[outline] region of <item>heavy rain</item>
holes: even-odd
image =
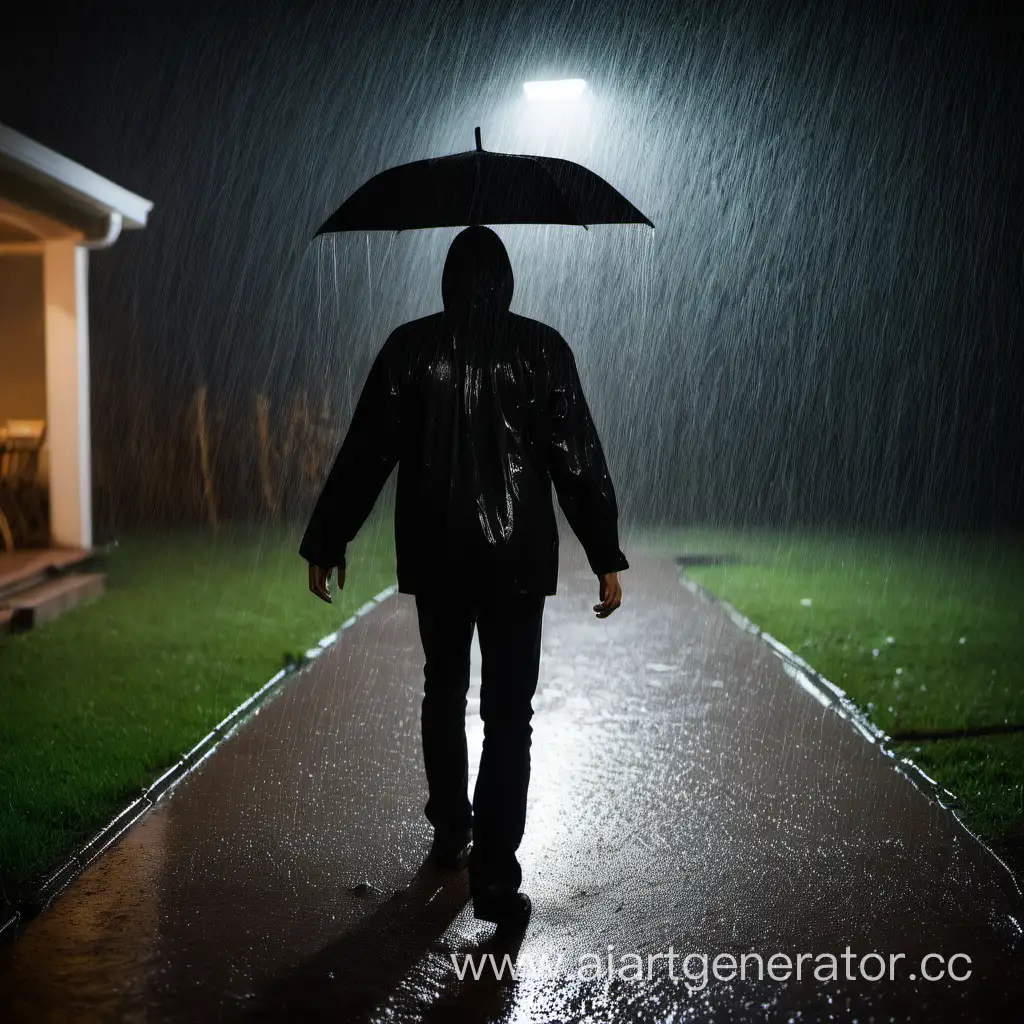
[[[57,1014],[70,1019],[592,1020],[983,1019],[1021,997],[1024,680],[1020,668],[1024,413],[1019,345],[1024,232],[1020,130],[1024,28],[1014,5],[906,2],[432,3],[36,3],[6,27],[0,72],[0,122],[153,203],[147,224],[89,255],[87,388],[91,396],[91,544],[110,559],[106,596],[54,623],[0,638],[0,672],[26,694],[90,658],[141,694],[170,664],[194,666],[166,688],[184,724],[130,761],[111,737],[169,714],[154,696],[109,720],[98,691],[72,744],[84,744],[53,778],[79,777],[93,735],[108,735],[102,796],[48,797],[65,839],[30,855],[14,810],[5,821],[0,871],[14,941],[0,948],[0,1000],[19,1021]],[[411,597],[394,594],[393,475],[356,545],[337,613],[313,606],[297,545],[379,349],[397,325],[440,311],[444,258],[460,227],[312,235],[349,194],[386,167],[473,149],[476,126],[488,151],[562,157],[599,173],[654,224],[495,224],[516,273],[512,311],[552,326],[571,346],[617,495],[624,601],[604,632],[588,620],[598,584],[563,519],[560,594],[547,600],[523,869],[535,916],[516,943],[492,945],[459,888],[416,871],[427,846],[419,725],[423,662]],[[465,982],[450,971],[449,952],[500,951],[534,965],[548,957],[635,952],[836,952],[859,943],[859,952],[970,953],[975,982],[764,981],[675,984],[598,976]],[[285,664],[278,695],[218,734],[212,753],[93,862],[79,847]],[[0,308],[0,420],[33,421],[17,330]],[[136,623],[110,611],[150,564],[152,607]],[[0,234],[0,303],[14,304],[20,247]],[[78,849],[77,881],[33,903],[40,879]],[[468,722],[470,750],[480,750],[480,654],[474,648]],[[36,750],[41,719],[11,715],[0,736]],[[14,794],[20,771],[46,773],[32,755],[3,763],[0,782]],[[531,93],[524,82],[583,82],[566,97]],[[190,630],[207,592],[218,640]],[[4,222],[10,166],[0,159],[0,228]]]

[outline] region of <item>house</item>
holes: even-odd
[[[90,250],[113,246],[123,230],[143,229],[153,204],[8,127],[0,124],[0,456],[0,486],[9,512],[16,499],[11,477],[12,458],[35,444],[33,474],[46,497],[42,540],[24,540],[6,520],[0,524],[0,613],[13,582],[30,580],[24,565],[34,566],[34,575],[51,573],[73,561],[71,552],[85,557],[93,546],[90,441],[88,275]],[[12,553],[3,549],[28,543],[37,551]]]

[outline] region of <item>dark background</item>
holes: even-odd
[[[390,164],[470,148],[477,123],[490,149],[528,145],[585,162],[627,194],[657,227],[502,228],[517,274],[516,310],[554,324],[574,347],[627,517],[631,519],[876,528],[1019,528],[1023,506],[1020,320],[1022,261],[1020,121],[1024,48],[1017,4],[727,1],[665,5],[426,3],[33,3],[4,27],[0,120],[155,202],[149,227],[92,256],[91,303],[94,441],[99,531],[208,517],[197,460],[200,388],[207,389],[206,428],[219,517],[304,516],[375,352],[395,324],[440,308],[440,264],[453,231],[310,239],[317,225],[366,177]],[[579,76],[591,84],[586,117],[539,124],[520,98],[524,79]]]

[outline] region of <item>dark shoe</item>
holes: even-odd
[[[468,865],[471,849],[472,835],[469,831],[454,836],[435,831],[433,843],[430,851],[429,858],[436,866],[445,870],[459,870],[464,868]]]
[[[524,930],[530,918],[532,906],[529,896],[522,892],[503,889],[493,889],[483,894],[479,894],[474,897],[474,915],[476,919],[490,922],[496,924],[500,932],[516,932]]]

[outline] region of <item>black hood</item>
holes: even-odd
[[[442,293],[445,310],[454,313],[504,313],[509,311],[514,289],[514,276],[506,249],[499,236],[489,228],[481,226],[471,226],[462,231],[452,242],[447,255],[442,278]]]

